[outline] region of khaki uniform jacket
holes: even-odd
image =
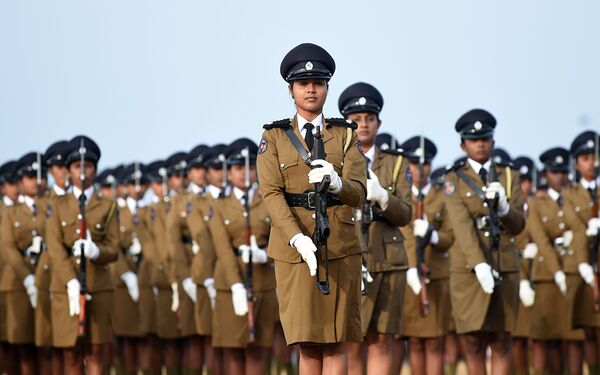
[[[309,183],[308,176],[310,169],[302,160],[283,128],[275,126],[290,126],[302,144],[307,149],[298,127],[296,117],[290,122],[278,122],[271,128],[267,127],[263,134],[257,162],[258,176],[260,191],[272,221],[271,233],[268,249],[268,255],[276,260],[291,263],[301,263],[300,254],[288,244],[294,235],[301,233],[309,236],[314,232],[315,221],[312,216],[314,211],[299,207],[289,207],[283,193],[303,193],[314,189],[314,185]],[[348,129],[346,121],[329,119],[324,121],[322,132],[327,161],[331,163],[342,180],[341,192],[336,197],[344,204],[327,208],[331,232],[328,242],[329,258],[334,259],[360,253],[361,249],[355,230],[352,207],[359,207],[364,202],[366,195],[366,171],[365,160],[359,148],[356,132]],[[349,146],[344,153],[346,142]]]
[[[382,187],[388,191],[388,207],[383,211],[377,204],[373,206],[374,214],[380,216],[381,220],[373,221],[369,227],[369,241],[367,263],[370,272],[380,272],[407,269],[408,262],[404,238],[399,228],[408,224],[412,218],[410,185],[407,179],[409,171],[408,160],[402,156],[380,151],[377,147],[371,169],[376,175]]]
[[[237,255],[237,250],[242,244],[247,244],[246,234],[246,211],[233,193],[228,197],[218,201],[214,204],[215,212],[213,218],[208,222],[212,236],[219,239],[215,243],[217,258],[215,269],[215,289],[229,291],[232,285],[238,283],[245,283],[246,279],[247,264],[243,263],[241,257]],[[256,190],[250,203],[250,218],[251,234],[255,236],[259,247],[266,248],[269,238],[271,221],[262,198]],[[274,290],[276,286],[272,260],[269,260],[266,264],[253,264],[253,286],[255,292]]]
[[[156,252],[157,259],[151,274],[151,282],[154,287],[165,290],[171,288],[171,283],[175,282],[172,255],[168,247],[166,229],[166,218],[171,206],[170,197],[164,197],[159,202],[151,204],[148,209],[148,224]]]
[[[192,199],[192,210],[187,217],[187,223],[191,233],[193,240],[198,252],[193,257],[191,268],[191,276],[195,284],[202,285],[205,280],[213,277],[213,272],[216,259],[216,253],[211,234],[209,230],[209,222],[214,215],[214,210],[213,205],[220,200],[215,199],[208,193],[201,195],[194,195]],[[219,241],[224,240],[219,237]]]
[[[573,239],[572,249],[574,250],[577,263],[589,262],[589,240],[585,233],[588,221],[592,218],[592,209],[593,203],[589,192],[579,184],[573,187],[564,191],[563,196],[565,201],[564,206],[567,221],[569,226],[573,231],[574,238]],[[598,187],[596,190],[597,198],[600,191]]]
[[[447,279],[449,275],[449,263],[448,250],[454,241],[454,237],[445,205],[443,190],[432,186],[424,200],[424,206],[425,214],[429,223],[433,226],[438,233],[439,237],[439,242],[435,245],[429,245],[425,247],[425,262],[430,272],[429,279],[433,280],[438,279]],[[411,225],[403,226],[402,231],[406,239],[405,242],[409,256],[409,268],[417,267],[416,238],[413,234],[413,226],[411,220]],[[417,197],[412,194],[413,200],[413,207],[416,207],[417,201]],[[413,216],[413,222],[416,217]]]
[[[567,222],[574,220],[574,211],[567,207],[561,206],[548,195],[543,196],[534,198],[530,202],[527,228],[529,233],[536,244],[538,248],[538,253],[533,263],[532,276],[532,281],[554,281],[554,275],[557,271],[562,270],[568,274],[578,274],[578,256],[574,253],[578,242],[574,241],[569,248],[561,251],[554,246],[554,240],[562,235],[566,230],[572,230]]]
[[[51,292],[66,292],[67,281],[78,278],[79,268],[75,258],[71,254],[73,244],[79,237],[79,203],[72,192],[54,199],[49,207],[51,213],[47,214],[46,233],[46,241],[53,269],[51,280]],[[87,260],[87,288],[90,293],[113,290],[114,286],[108,264],[117,260],[119,251],[119,229],[116,215],[117,205],[113,200],[102,196],[95,191],[85,209],[87,227],[91,234],[93,242],[100,248],[100,254],[96,260]]]
[[[525,228],[521,233],[516,236],[516,245],[519,252],[520,257],[520,263],[519,270],[520,280],[530,280],[531,278],[533,264],[533,260],[529,259],[525,259],[522,257],[524,249],[528,244],[533,242],[528,229],[529,221],[528,219],[529,215],[529,205],[531,201],[532,197],[530,197],[524,205],[524,214],[526,218],[526,224]]]
[[[187,217],[193,210],[193,200],[194,194],[190,192],[184,192],[171,198],[173,204],[167,215],[166,227],[167,231],[167,246],[173,261],[173,269],[175,278],[180,281],[190,277],[190,270],[192,261],[194,256],[193,247],[193,241],[190,230],[187,224]]]

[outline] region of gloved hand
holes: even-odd
[[[387,209],[389,198],[388,192],[381,185],[377,176],[373,171],[369,169],[369,177],[367,180],[367,194],[366,199],[370,201],[375,202],[379,205],[381,209],[385,211]]]
[[[133,237],[132,242],[127,251],[127,255],[131,256],[135,256],[139,255],[142,251],[142,247],[140,242],[138,238],[137,237]]]
[[[560,270],[554,273],[554,280],[560,291],[565,296],[567,292],[566,277],[565,273]]]
[[[34,236],[32,239],[32,244],[26,249],[25,254],[27,256],[35,256],[40,254],[42,250],[43,244],[43,240],[41,236]]]
[[[308,174],[309,179],[309,183],[313,184],[320,183],[326,175],[330,176],[331,184],[330,182],[329,190],[335,191],[341,189],[341,180],[339,177],[332,164],[322,159],[318,159],[311,162],[311,166],[316,167],[310,170]]]
[[[491,266],[486,263],[478,263],[474,268],[475,273],[478,280],[485,294],[492,294],[494,289],[494,280],[492,272]]]
[[[242,283],[236,283],[231,286],[232,296],[232,301],[234,309],[235,315],[242,316],[248,313],[247,298],[247,293],[246,289]]]
[[[519,290],[519,297],[522,303],[525,307],[529,307],[533,305],[535,300],[535,292],[532,288],[530,282],[527,280],[522,280],[520,281]]]
[[[600,230],[600,218],[591,218],[588,222],[588,226],[586,230],[586,234],[588,237],[592,237],[598,235],[598,231]]]
[[[427,234],[430,228],[430,226],[427,220],[423,219],[415,219],[413,225],[413,232],[414,236],[424,238]]]
[[[293,245],[301,256],[304,261],[307,265],[311,276],[315,276],[317,268],[317,260],[315,254],[317,249],[311,238],[305,235],[302,235],[294,241]]]
[[[88,229],[87,235],[85,240],[81,239],[76,240],[72,248],[73,256],[77,257],[81,257],[81,249],[83,244],[84,251],[83,253],[85,257],[91,260],[97,259],[100,253],[100,251],[96,244],[91,240],[91,234]]]
[[[498,195],[498,208],[500,212],[509,210],[505,189],[500,182],[491,182],[486,189],[485,195],[487,199],[493,199]]]
[[[67,293],[69,305],[69,312],[70,316],[78,316],[80,313],[80,293],[81,289],[79,281],[76,279],[72,279],[67,282]]]
[[[415,295],[419,295],[422,289],[422,286],[419,277],[417,269],[413,267],[408,269],[406,274],[407,282],[407,283]]]
[[[368,271],[367,267],[363,264],[361,266],[362,277],[361,278],[361,291],[363,291],[365,290],[365,286],[364,281],[366,278],[367,283],[371,283],[373,280],[372,276],[371,275]]]
[[[578,266],[578,270],[582,278],[587,284],[592,285],[594,281],[594,274],[593,269],[590,264],[586,263],[580,263]]]
[[[216,299],[217,290],[214,287],[214,279],[212,278],[206,278],[208,279],[204,280],[203,285],[206,289],[207,293],[208,294],[211,306],[211,309],[214,310]]]
[[[567,248],[570,247],[571,244],[573,240],[573,232],[570,230],[568,230],[564,232],[562,236],[563,240],[563,246]]]
[[[192,251],[194,255],[198,254],[199,250],[200,252],[200,247],[197,241],[195,240],[193,240],[192,243]]]
[[[23,284],[29,297],[31,306],[35,309],[37,305],[37,288],[35,285],[35,276],[32,274],[30,274],[24,278]]]
[[[260,248],[257,244],[256,238],[253,234],[250,239],[251,244],[250,246],[244,245],[240,246],[239,248],[241,255],[242,261],[247,264],[249,263],[250,251],[252,252],[252,263],[257,264],[262,264],[266,263],[268,259],[266,251]]]
[[[197,286],[189,276],[182,281],[182,285],[184,290],[189,297],[193,302],[194,303],[196,303],[197,297]]]
[[[179,305],[179,300],[178,285],[176,282],[172,282],[174,283],[171,283],[172,294],[172,298],[171,311],[175,313],[178,309]]]
[[[538,248],[536,244],[534,243],[528,243],[525,247],[522,253],[522,257],[525,259],[534,259],[536,256],[538,252]]]
[[[130,271],[128,271],[120,275],[120,279],[124,282],[128,290],[129,295],[134,302],[138,302],[140,293],[139,289],[138,280],[136,274]]]

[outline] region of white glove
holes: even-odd
[[[413,267],[408,269],[406,274],[407,282],[407,283],[415,295],[419,295],[422,289],[422,286],[419,277],[417,269]]]
[[[317,260],[315,254],[317,249],[313,242],[311,238],[305,235],[302,235],[294,241],[293,245],[306,263],[309,268],[310,275],[315,277],[317,268]]]
[[[554,275],[554,280],[560,291],[565,296],[567,292],[566,277],[565,273],[562,271],[556,271]]]
[[[178,309],[179,305],[179,300],[178,285],[175,281],[171,284],[172,294],[172,298],[171,311],[175,313]]]
[[[133,237],[132,242],[127,251],[127,255],[131,256],[135,256],[139,255],[142,251],[142,247],[140,242],[138,238],[137,237]]]
[[[323,180],[324,176],[330,176],[331,184],[330,182],[329,190],[333,191],[337,191],[341,189],[341,180],[339,177],[332,164],[322,159],[318,159],[311,162],[311,166],[316,167],[310,170],[308,174],[309,179],[309,183],[314,184],[319,183]]]
[[[249,263],[250,251],[252,252],[252,263],[257,264],[263,264],[267,262],[268,258],[265,250],[261,249],[257,244],[256,238],[253,234],[250,239],[251,244],[250,246],[244,245],[240,246],[239,250],[240,250],[242,261],[247,264]]]
[[[232,301],[234,309],[235,315],[242,316],[248,313],[247,298],[247,293],[246,289],[242,283],[236,283],[231,286],[232,296]]]
[[[522,253],[522,257],[525,259],[534,259],[536,256],[538,252],[538,248],[536,244],[534,243],[528,243],[525,247]]]
[[[26,276],[23,282],[23,284],[29,297],[31,306],[35,309],[37,305],[37,289],[35,285],[35,277],[33,274],[29,274],[31,275]]]
[[[506,193],[505,189],[500,182],[491,182],[486,189],[485,195],[487,199],[493,199],[498,195],[498,209],[500,213],[507,213],[509,208],[507,200]]]
[[[382,187],[377,176],[373,171],[369,169],[369,177],[371,177],[367,179],[367,193],[366,200],[377,202],[381,209],[385,211],[387,209],[389,198],[388,192]]]
[[[26,256],[28,256],[39,255],[41,252],[43,244],[43,240],[41,236],[34,236],[32,239],[32,244],[27,248],[25,252]]]
[[[429,229],[429,224],[427,220],[421,219],[415,219],[413,225],[413,232],[414,236],[423,238],[426,236],[427,232]]]
[[[587,284],[592,285],[594,281],[594,275],[593,268],[587,263],[580,263],[578,266],[578,270],[582,278]]]
[[[69,312],[70,316],[78,316],[80,313],[80,291],[81,289],[79,281],[76,279],[72,279],[67,282],[67,293],[69,305]]]
[[[588,237],[592,237],[598,235],[598,231],[600,230],[600,218],[591,218],[588,222],[588,226],[586,230],[586,234]]]
[[[568,230],[564,232],[562,236],[563,240],[563,245],[568,248],[571,244],[573,240],[573,232],[570,230]]]
[[[140,293],[139,288],[137,275],[130,271],[128,271],[120,275],[120,279],[124,282],[128,290],[129,295],[134,302],[138,302]]]
[[[72,248],[73,252],[73,256],[77,257],[81,257],[81,249],[83,244],[85,258],[92,260],[97,259],[100,253],[100,251],[96,244],[92,241],[90,232],[88,229],[87,235],[85,240],[80,239],[76,240]]]
[[[203,285],[206,289],[207,293],[208,294],[211,306],[211,309],[214,310],[216,299],[217,290],[214,287],[214,279],[212,278],[206,278],[208,279],[204,280]]]
[[[492,294],[494,289],[494,280],[492,272],[491,266],[486,263],[478,263],[474,268],[475,273],[478,280],[485,294]]]
[[[197,287],[196,285],[190,277],[188,277],[182,281],[182,285],[184,290],[189,297],[193,302],[194,303],[196,303],[197,297]]]
[[[530,282],[527,280],[522,280],[520,281],[519,290],[519,296],[522,303],[525,307],[529,307],[533,305],[535,300],[535,292],[532,288]]]
[[[367,267],[363,264],[362,265],[361,270],[362,274],[361,281],[361,291],[363,291],[365,290],[365,286],[364,281],[366,278],[367,283],[371,283],[373,280],[372,276],[371,275],[368,271]]]
[[[192,251],[194,255],[198,254],[199,250],[200,252],[200,247],[197,241],[195,240],[193,240],[192,243]]]

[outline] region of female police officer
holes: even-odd
[[[328,52],[316,45],[307,43],[294,47],[281,62],[281,75],[289,84],[288,88],[295,103],[297,113],[293,118],[266,125],[258,152],[258,175],[261,192],[272,220],[272,227],[267,254],[275,260],[275,270],[280,306],[281,321],[288,344],[300,343],[300,373],[346,373],[347,354],[343,341],[361,341],[360,301],[361,251],[354,227],[351,207],[359,207],[366,197],[366,170],[364,158],[360,151],[353,124],[337,119],[324,120],[322,111],[329,87],[328,82],[335,70],[335,62]],[[315,286],[315,275],[322,280],[327,277],[322,257],[311,237],[317,219],[312,191],[315,185],[321,182],[326,175],[332,181],[326,193],[327,211],[331,231],[328,240],[330,294],[325,295]],[[310,161],[307,152],[311,151],[317,127],[321,128],[326,158]]]

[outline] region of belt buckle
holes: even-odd
[[[315,196],[315,192],[313,191],[307,193],[307,205],[309,209],[314,209],[316,208],[316,204],[314,196]]]
[[[476,219],[477,229],[479,230],[483,230],[489,228],[490,224],[490,221],[488,216],[480,216],[480,217]]]

